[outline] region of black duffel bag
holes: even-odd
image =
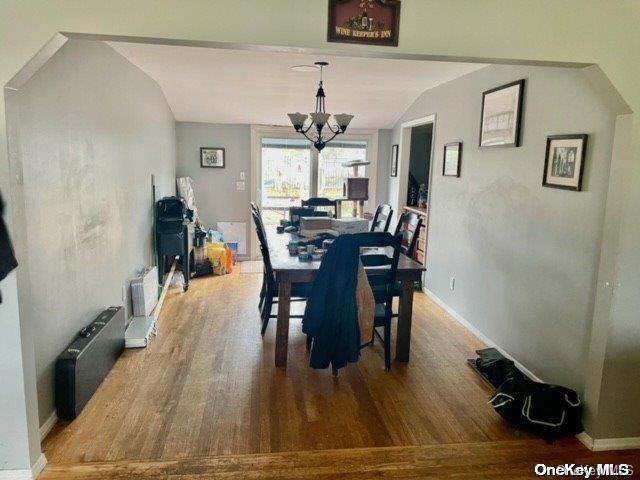
[[[564,387],[535,382],[524,376],[519,370],[514,368],[509,378],[499,386],[495,394],[490,401],[495,410],[512,425],[540,436],[550,441],[563,437],[575,435],[583,430],[581,419],[582,415],[582,407],[581,402],[576,392]]]

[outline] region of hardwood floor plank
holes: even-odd
[[[582,464],[609,463],[638,463],[638,451],[626,451],[593,453],[586,450],[574,439],[550,445],[540,440],[527,439],[519,441],[485,442],[477,443],[329,450],[310,452],[285,452],[270,454],[241,455],[161,461],[115,462],[56,465],[47,468],[41,479],[50,480],[101,479],[105,478],[168,479],[286,479],[373,478],[434,478],[445,479],[452,478],[475,479],[491,478],[506,479],[535,478],[534,467],[538,462],[553,465],[561,464],[572,458],[572,463]]]
[[[343,369],[336,380],[329,371],[311,370],[299,319],[291,319],[287,369],[274,366],[276,323],[272,321],[263,339],[257,305],[262,274],[235,274],[193,280],[187,293],[176,290],[169,292],[159,322],[159,334],[146,349],[126,350],[80,416],[71,423],[59,423],[43,443],[49,465],[45,478],[129,478],[133,471],[137,478],[188,478],[190,470],[205,478],[297,478],[314,470],[309,478],[336,478],[327,461],[340,461],[340,478],[420,478],[443,474],[442,465],[450,465],[449,477],[470,468],[460,456],[468,449],[478,456],[474,463],[496,478],[518,478],[503,473],[528,471],[533,449],[543,448],[546,456],[570,461],[589,452],[572,440],[571,447],[545,446],[528,435],[511,429],[486,403],[492,392],[465,363],[482,344],[423,294],[415,293],[413,308],[411,363],[394,362],[390,372],[385,372],[382,348],[379,343],[363,349],[360,361]],[[490,459],[481,459],[481,453],[491,451]],[[268,473],[257,472],[262,461]]]

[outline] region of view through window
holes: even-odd
[[[346,167],[342,164],[349,162],[366,162],[366,142],[360,141],[343,141],[330,144],[322,150],[318,156],[318,175],[317,196],[331,198],[343,197],[343,185],[344,181],[347,177],[358,176],[364,176],[365,169],[363,165],[352,167]],[[344,217],[350,216],[353,208],[352,202],[342,202],[342,207],[341,216]]]
[[[348,162],[365,162],[367,157],[367,141],[343,141],[330,143],[319,154],[308,141],[300,139],[276,138],[262,138],[262,170],[261,203],[265,224],[279,224],[280,220],[286,218],[290,206],[300,206],[302,199],[313,197],[339,198],[343,196],[343,183],[346,178],[352,176],[365,176],[365,166],[343,166]],[[342,202],[341,216],[351,216],[354,202]]]
[[[286,218],[286,214],[290,206],[299,206],[302,199],[310,197],[311,187],[311,155],[309,142],[302,140],[263,138],[262,143],[262,194],[261,203],[263,214],[263,219],[266,224],[279,224],[280,219]]]

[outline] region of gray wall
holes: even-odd
[[[40,423],[45,422],[54,410],[53,389],[53,367],[56,357],[82,327],[107,305],[123,305],[123,288],[127,293],[125,304],[129,310],[128,283],[138,269],[153,263],[152,232],[153,202],[150,176],[154,174],[159,196],[175,192],[175,122],[163,95],[156,83],[105,44],[98,42],[69,41],[12,99],[15,116],[9,118],[12,134],[10,142],[21,160],[24,185],[22,191],[26,221],[24,237],[16,240],[20,257],[29,261],[19,270],[21,318],[33,325]]]
[[[206,227],[214,228],[218,221],[247,222],[247,255],[250,254],[249,238],[252,226],[248,208],[251,198],[251,126],[246,124],[215,124],[192,122],[176,122],[177,148],[177,176],[191,176],[194,181],[194,192],[201,219]],[[378,130],[378,140],[376,202],[381,203],[388,200],[387,184],[389,175],[389,166],[391,130]],[[226,164],[224,169],[200,168],[199,149],[205,146],[225,148]],[[240,180],[240,171],[245,173],[245,191],[236,190],[236,182]]]
[[[585,395],[588,401],[585,422],[587,430],[595,439],[606,439],[620,437],[640,437],[640,413],[637,407],[640,396],[640,329],[638,325],[638,313],[640,309],[640,297],[637,286],[640,281],[640,250],[636,247],[640,236],[640,217],[636,206],[640,204],[640,163],[632,152],[634,126],[633,115],[622,115],[617,118],[604,234],[589,362],[587,370],[587,382]]]
[[[615,112],[591,87],[580,70],[507,66],[491,66],[425,92],[407,111],[394,129],[392,143],[399,143],[401,122],[435,113],[436,119],[426,285],[435,295],[542,379],[583,390],[604,210],[609,172]],[[521,78],[527,79],[523,125],[522,146],[518,148],[478,148],[478,137],[482,91]],[[541,187],[547,134],[589,133],[583,192],[573,192]],[[461,179],[441,176],[443,144],[453,141],[463,141]],[[397,202],[398,178],[389,183],[390,197]],[[455,291],[449,289],[451,276],[456,278]]]
[[[177,148],[177,176],[191,176],[194,181],[194,193],[200,217],[205,226],[214,229],[218,221],[246,222],[247,254],[251,253],[248,241],[251,227],[249,209],[251,198],[251,125],[229,124],[216,124],[185,122],[178,122],[176,126]],[[225,147],[225,168],[200,168],[200,147]],[[245,173],[245,191],[236,190],[236,182],[240,180],[240,171]]]

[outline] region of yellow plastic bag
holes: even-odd
[[[228,273],[227,268],[228,261],[227,258],[228,256],[226,248],[222,242],[214,242],[207,245],[206,250],[206,254],[213,267],[213,273],[216,275],[223,275]]]

